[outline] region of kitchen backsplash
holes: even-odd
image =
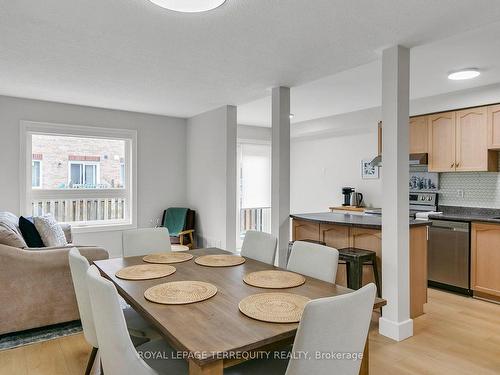
[[[500,172],[457,172],[455,173],[439,173],[439,204],[454,206],[496,208],[500,208]],[[463,191],[463,197],[460,196]]]

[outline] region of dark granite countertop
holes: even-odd
[[[338,213],[328,212],[322,212],[320,213],[293,214],[289,216],[294,219],[302,220],[326,224],[333,224],[376,229],[381,229],[382,224],[381,215],[361,214]],[[410,219],[410,227],[418,226],[429,225],[432,224],[426,220],[416,220]]]
[[[500,209],[487,208],[469,207],[447,206],[439,206],[439,210],[443,214],[429,215],[429,219],[468,222],[476,221],[477,222],[487,222],[500,224]]]

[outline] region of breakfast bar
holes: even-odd
[[[382,247],[382,224],[380,215],[358,214],[327,212],[317,213],[295,214],[291,215],[292,221],[292,240],[307,240],[320,242],[337,249],[353,248],[373,250],[376,254],[378,272],[383,273],[381,265]],[[427,232],[430,222],[425,220],[418,220],[410,219],[409,227],[410,257],[410,314],[412,319],[424,313],[423,307],[427,300]],[[372,266],[363,266],[362,285],[375,281]],[[346,264],[339,264],[336,283],[342,285],[347,286]]]

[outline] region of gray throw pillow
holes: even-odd
[[[34,223],[36,228],[39,233],[42,240],[46,247],[54,247],[63,246],[67,245],[67,241],[64,233],[62,229],[52,215],[49,215],[41,217],[34,217]]]
[[[1,223],[0,224],[0,244],[18,248],[25,248],[28,246],[27,245],[23,238],[16,232],[5,226]]]

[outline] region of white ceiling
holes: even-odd
[[[215,11],[198,14],[181,14],[160,8],[146,0],[14,0],[0,0],[0,94],[119,109],[186,117],[226,104],[243,104],[269,95],[268,88],[279,85],[296,86],[377,60],[380,49],[397,43],[409,46],[418,46],[500,20],[500,2],[496,0],[266,0],[229,0]],[[355,71],[332,78],[334,86],[345,85],[348,94],[371,97],[369,93],[347,88],[349,79],[360,77]],[[330,89],[320,83],[312,83],[319,85],[315,95],[306,99],[313,103],[324,101],[322,108],[331,107]],[[360,72],[370,79],[376,79],[367,67],[359,67]],[[431,61],[430,65],[439,64],[440,56]],[[321,90],[325,90],[325,98],[317,98]],[[468,55],[476,57],[465,50],[460,56]],[[246,122],[245,115],[240,112],[240,118]],[[320,114],[319,107],[310,111]],[[297,113],[297,121],[303,115]]]
[[[411,98],[415,99],[489,85],[500,82],[500,22],[428,44],[416,47],[411,50]],[[295,116],[292,121],[294,123],[380,106],[381,102],[381,64],[379,59],[370,63],[292,88],[291,95],[291,110]],[[239,123],[260,126],[270,126],[271,100],[269,96],[238,107]],[[447,79],[448,72],[466,67],[478,67],[482,73],[477,79],[463,81],[452,81]]]

